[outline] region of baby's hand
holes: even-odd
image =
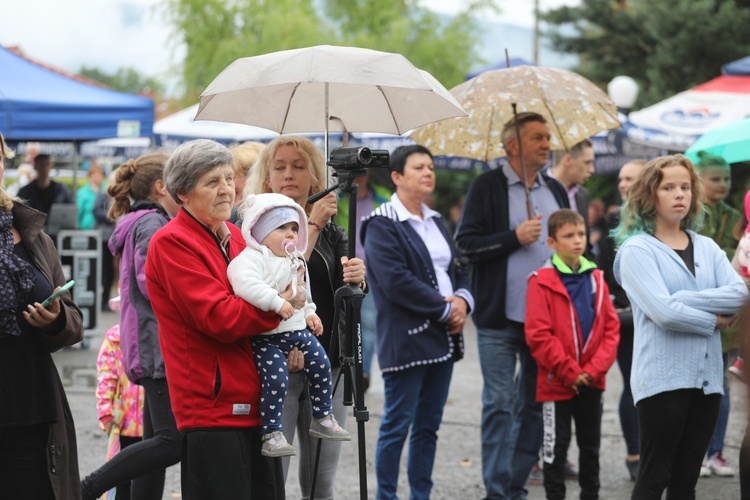
[[[279,294],[280,297],[286,300],[291,300],[294,292],[293,291],[292,285],[290,284],[284,291]]]
[[[308,316],[306,321],[309,328],[315,336],[320,336],[323,332],[322,322],[318,316],[314,314]]]
[[[291,303],[287,301],[285,301],[278,314],[280,315],[283,320],[287,320],[293,316],[295,310]]]

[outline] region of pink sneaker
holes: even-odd
[[[729,367],[728,371],[742,382],[745,382],[744,367],[744,363],[743,359],[738,357],[733,364]]]
[[[711,472],[717,476],[724,477],[731,477],[735,475],[735,469],[728,465],[721,452],[720,452],[708,458],[707,463],[708,467],[711,471]]]

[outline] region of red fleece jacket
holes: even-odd
[[[592,387],[604,390],[606,374],[616,359],[620,324],[601,270],[594,269],[591,276],[594,281],[594,301],[595,317],[591,332],[586,343],[583,342],[576,310],[555,267],[544,267],[530,276],[527,294],[527,306],[525,322],[525,334],[531,353],[538,365],[536,400],[540,402],[569,400],[577,394],[571,385],[581,373],[585,372],[593,378]]]
[[[159,340],[164,359],[173,412],[179,430],[202,428],[246,428],[260,425],[258,405],[261,385],[253,358],[250,337],[278,327],[279,318],[273,311],[263,312],[234,295],[227,277],[227,261],[215,237],[182,209],[176,217],[154,235],[150,243],[146,266],[147,289],[158,323]],[[233,258],[246,247],[239,228],[227,223],[230,230],[229,257]]]

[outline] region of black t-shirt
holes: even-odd
[[[323,333],[318,339],[325,349],[333,366],[339,366],[339,359],[334,359],[330,356],[331,352],[331,346],[334,314],[334,291],[331,285],[327,266],[321,255],[314,250],[312,253],[308,262],[308,270],[311,286],[310,290],[313,301],[316,306],[316,314],[320,317],[323,328]]]
[[[684,262],[692,274],[695,276],[694,249],[692,240],[688,235],[688,244],[686,248],[682,250],[673,249],[677,254]]]
[[[56,422],[58,418],[55,401],[53,368],[49,352],[35,340],[42,334],[27,323],[22,314],[25,304],[16,312],[22,335],[0,337],[0,427],[4,427]],[[53,287],[41,272],[32,264],[35,274],[35,284],[28,299],[27,303],[41,302],[52,293]],[[31,259],[22,242],[14,246],[14,253],[31,264]]]
[[[40,204],[40,211],[44,212],[45,214],[49,215],[55,196],[55,183],[51,183],[48,187],[42,189],[37,187],[37,191]]]

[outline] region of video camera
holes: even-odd
[[[335,148],[330,154],[330,158],[326,164],[337,170],[358,170],[368,168],[387,168],[389,163],[389,152],[386,150],[372,150],[366,147],[352,148]]]

